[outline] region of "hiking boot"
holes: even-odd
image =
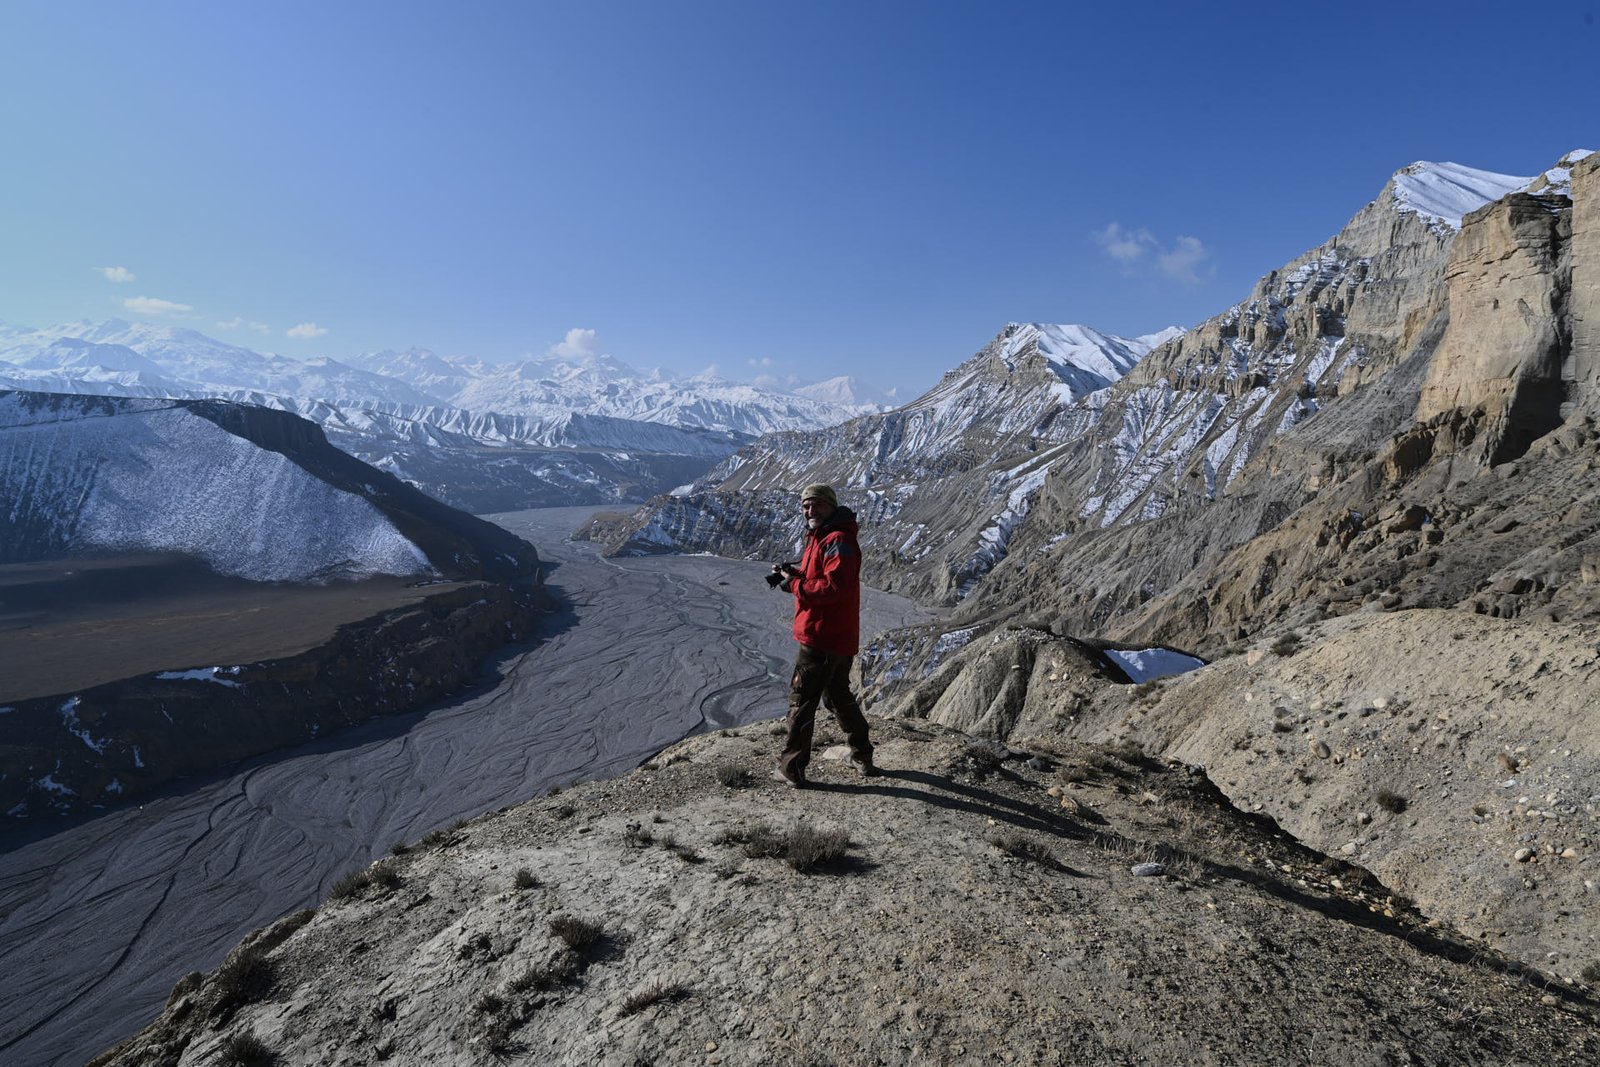
[[[797,789],[804,789],[808,787],[808,783],[803,774],[793,775],[786,772],[781,766],[774,768],[771,774],[772,779],[781,783],[790,788]]]
[[[865,760],[855,757],[851,757],[851,763],[862,777],[875,777],[880,776],[882,772],[870,758]]]

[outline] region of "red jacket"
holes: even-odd
[[[799,565],[800,575],[790,584],[797,602],[792,635],[803,645],[835,655],[853,656],[858,652],[861,554],[857,539],[858,525],[850,508],[838,507],[821,528],[807,531],[804,551]]]

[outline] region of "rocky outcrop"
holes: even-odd
[[[1200,766],[1240,810],[1264,813],[1302,842],[1372,872],[1436,920],[1468,931],[1518,958],[1551,962],[1560,973],[1578,974],[1595,958],[1600,932],[1600,730],[1588,704],[1600,681],[1599,622],[1577,625],[1538,620],[1501,620],[1453,609],[1360,613],[1279,635],[1192,673],[1140,686],[1108,685],[1060,639],[1034,631],[1002,632],[972,640],[940,663],[930,678],[913,686],[881,685],[879,707],[1002,740],[1050,735],[1103,744],[1134,744],[1147,753]],[[1411,523],[1403,512],[1385,522],[1395,535]]]
[[[215,770],[239,760],[323,736],[374,717],[416,710],[477,680],[481,663],[494,649],[530,634],[547,597],[535,582],[514,587],[472,582],[358,623],[341,626],[332,640],[292,657],[239,665],[160,671],[54,696],[9,702],[2,710],[5,742],[0,743],[0,813],[15,817],[74,812],[145,796],[177,778]]]
[[[1495,416],[1486,459],[1490,464],[1516,458],[1535,440],[1559,424],[1565,395],[1561,374],[1570,352],[1571,324],[1566,302],[1570,289],[1571,213],[1564,198],[1543,198],[1516,193],[1466,217],[1446,271],[1451,320],[1430,367],[1416,412],[1419,422],[1456,408],[1481,408]]]

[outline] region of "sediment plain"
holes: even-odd
[[[245,933],[324,899],[335,880],[429,831],[579,781],[615,776],[685,735],[779,714],[792,644],[787,628],[791,602],[760,581],[766,564],[700,557],[604,560],[590,547],[565,540],[593,509],[568,507],[491,517],[534,544],[546,562],[546,585],[562,606],[545,618],[535,639],[497,656],[477,689],[422,713],[389,718],[234,768],[213,779],[189,781],[145,803],[70,822],[23,822],[0,831],[0,1021],[0,1062],[33,1065],[80,1063],[154,1019],[174,982],[186,972],[214,968]],[[913,623],[922,615],[908,600],[869,592],[862,605],[865,633]]]

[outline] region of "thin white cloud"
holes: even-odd
[[[749,366],[755,368],[768,368],[773,366],[773,360],[769,357],[761,357],[759,358],[750,358],[746,361]]]
[[[1200,271],[1208,266],[1212,254],[1197,237],[1180,235],[1171,249],[1159,255],[1157,262],[1160,273],[1177,281],[1187,284],[1198,284],[1200,280]]]
[[[247,329],[257,333],[267,334],[271,332],[271,327],[267,324],[250,320],[246,320],[241,317],[236,317],[229,320],[216,322],[216,328],[224,330],[234,330]]]
[[[596,331],[592,329],[574,328],[568,330],[564,341],[551,346],[545,354],[550,357],[569,359],[581,359],[597,356],[601,354]]]
[[[313,322],[304,322],[290,328],[286,331],[288,337],[301,340],[316,339],[326,335],[329,331]]]
[[[123,307],[137,314],[156,315],[163,315],[185,313],[193,310],[192,306],[164,299],[140,296],[122,300]]]
[[[1131,265],[1141,260],[1149,249],[1156,245],[1155,237],[1147,230],[1143,229],[1128,231],[1115,222],[1111,222],[1104,230],[1095,233],[1095,239],[1112,259],[1125,265]]]
[[[1169,245],[1165,245],[1146,228],[1128,229],[1113,221],[1092,236],[1110,259],[1120,265],[1127,273],[1159,276],[1188,285],[1198,284],[1202,276],[1213,273],[1212,253],[1199,238],[1181,234]]]
[[[132,283],[136,277],[134,273],[121,266],[113,266],[111,267],[98,267],[94,269],[110,281],[114,283]]]

